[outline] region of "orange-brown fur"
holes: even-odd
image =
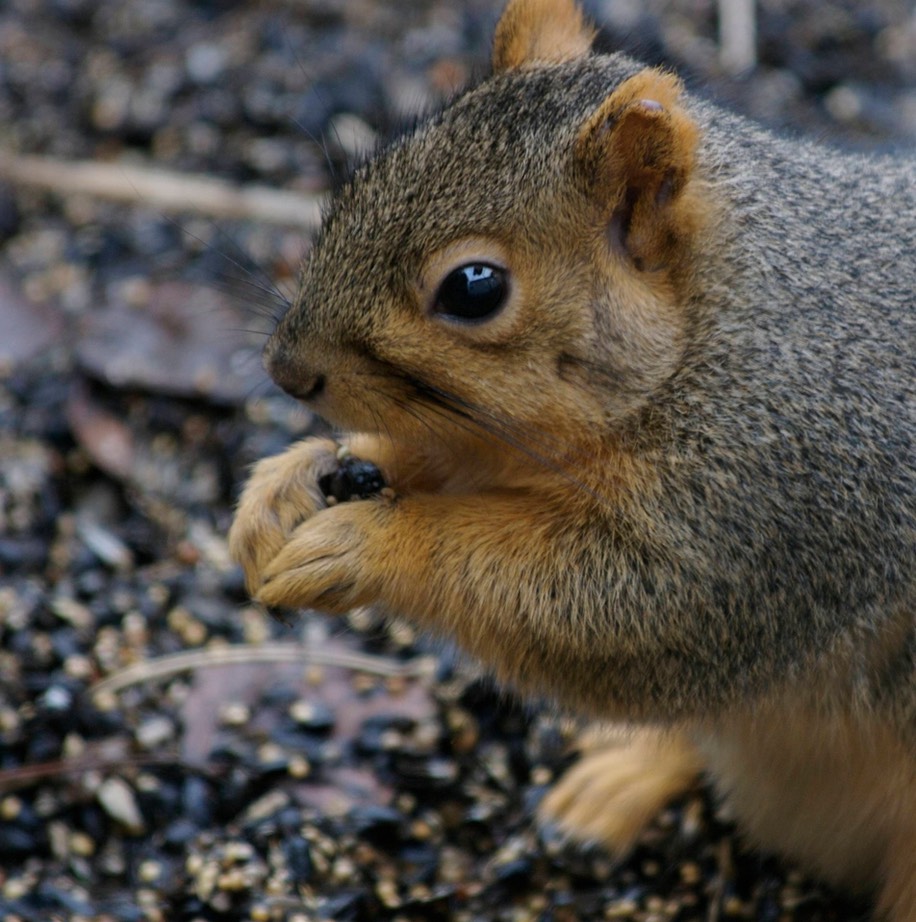
[[[536,0],[522,7],[517,5],[507,8],[497,27],[493,42],[494,67],[499,70],[530,66],[538,62],[544,63],[557,62],[588,53],[595,35],[594,29],[589,28],[580,10],[569,5],[559,5],[551,0]]]
[[[543,820],[557,825],[560,830],[577,839],[601,843],[617,855],[625,855],[636,843],[640,835],[666,804],[697,784],[704,762],[692,741],[682,733],[654,728],[635,729],[621,725],[610,727],[595,727],[583,735],[580,745],[581,758],[548,793],[540,807],[540,814]]]

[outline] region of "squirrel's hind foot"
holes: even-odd
[[[583,756],[555,785],[542,802],[539,812],[540,821],[555,827],[574,841],[600,843],[616,856],[624,855],[633,847],[642,831],[666,804],[691,788],[704,768],[699,754],[691,742],[681,733],[647,728],[615,728],[614,730],[590,731],[583,740]]]

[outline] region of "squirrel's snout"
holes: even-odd
[[[297,400],[308,401],[319,396],[325,388],[326,380],[324,375],[304,367],[302,362],[291,356],[282,349],[268,348],[264,356],[264,364],[268,373],[280,388]]]
[[[271,369],[271,375],[280,388],[295,399],[306,402],[318,397],[324,389],[326,382],[325,375],[317,374],[308,376],[290,375],[276,375]]]
[[[304,381],[298,381],[291,387],[280,382],[280,386],[289,394],[299,400],[306,401],[317,397],[323,392],[325,385],[325,379],[324,375],[317,374]]]

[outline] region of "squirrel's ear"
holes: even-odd
[[[692,173],[699,132],[695,123],[679,104],[683,85],[676,76],[654,69],[646,69],[625,81],[607,98],[582,127],[576,145],[576,159],[585,176],[590,193],[607,213],[612,241],[630,256],[638,269],[662,268],[669,264],[673,255],[672,251],[693,223],[692,209],[685,206],[683,193]]]
[[[573,0],[509,0],[497,25],[493,41],[492,64],[495,72],[546,64],[559,63],[585,56],[589,53],[596,30],[588,25],[581,10]]]

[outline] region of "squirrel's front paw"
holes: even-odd
[[[262,581],[256,592],[257,600],[270,607],[310,607],[336,614],[342,613],[356,606],[370,603],[378,598],[385,559],[378,551],[386,547],[384,536],[387,521],[392,509],[391,499],[379,498],[337,505],[322,511],[296,529],[276,556],[266,566],[261,573]]]
[[[229,548],[232,557],[242,565],[248,590],[254,594],[262,583],[264,569],[278,554],[296,528],[328,505],[318,485],[319,479],[337,469],[339,445],[330,439],[308,439],[294,445],[281,454],[262,460],[255,466],[239,500],[235,518],[229,533]]]

